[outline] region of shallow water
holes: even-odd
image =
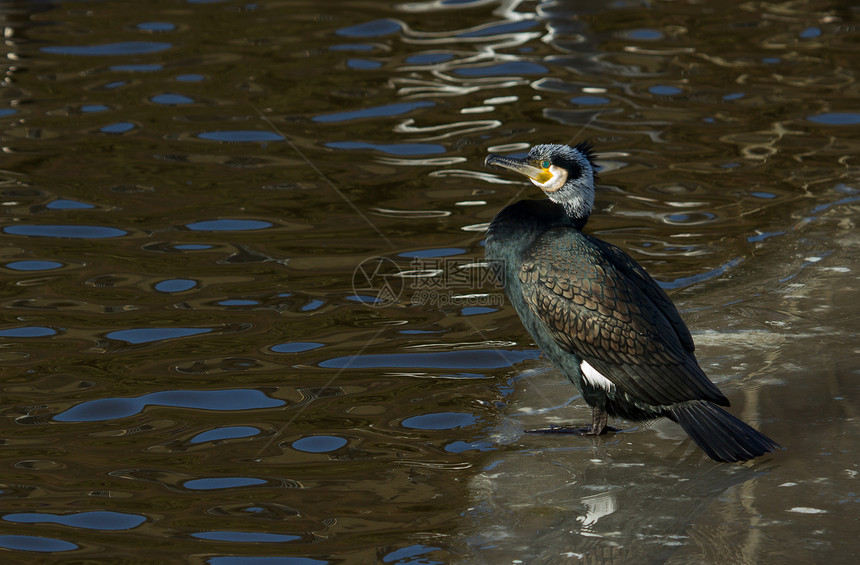
[[[338,2],[171,2],[2,2],[6,57],[0,112],[2,229],[0,351],[4,424],[0,460],[0,544],[5,560],[101,560],[289,563],[853,563],[856,557],[858,393],[858,210],[857,9],[851,2],[744,3],[727,12],[724,3]],[[616,423],[622,432],[594,439],[523,434],[528,427],[588,419],[589,410],[542,357],[481,265],[483,230],[498,209],[517,198],[538,197],[532,187],[481,166],[487,151],[515,153],[541,142],[584,141],[595,143],[604,170],[590,231],[626,249],[666,286],[694,333],[701,365],[732,401],[732,410],[787,448],[744,465],[713,464],[671,422]]]

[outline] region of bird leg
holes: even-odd
[[[528,433],[562,433],[586,436],[593,436],[600,435],[608,431],[617,432],[617,429],[607,425],[608,419],[608,415],[606,411],[596,407],[592,407],[592,421],[590,427],[564,426],[551,425],[550,427],[525,430]]]
[[[608,412],[597,407],[592,407],[592,423],[588,435],[599,435],[605,432],[607,428],[608,418]]]

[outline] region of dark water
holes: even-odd
[[[1,2],[6,60],[0,103],[2,246],[0,537],[3,561],[88,561],[259,563],[854,563],[857,555],[858,477],[858,206],[859,202],[858,10],[852,2],[738,3],[706,2],[218,2]],[[518,152],[537,142],[594,141],[605,169],[590,231],[625,248],[666,285],[695,334],[701,364],[732,401],[732,410],[788,448],[743,466],[711,463],[672,423],[619,424],[623,432],[595,439],[523,435],[528,426],[588,419],[589,411],[540,355],[481,266],[483,230],[496,211],[518,197],[539,197],[533,188],[481,167],[487,151]]]

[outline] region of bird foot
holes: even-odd
[[[599,431],[589,427],[580,427],[567,425],[565,426],[551,425],[545,428],[538,428],[525,430],[526,433],[534,433],[549,434],[553,433],[579,435],[582,436],[593,436],[600,435],[607,432],[618,432],[619,430],[610,426],[605,426]]]

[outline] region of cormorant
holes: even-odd
[[[523,323],[550,361],[576,386],[592,409],[591,427],[577,430],[567,427],[544,429],[595,436],[607,430],[608,415],[636,421],[665,416],[681,425],[687,434],[715,461],[747,461],[781,446],[721,408],[730,404],[695,361],[693,339],[671,300],[646,271],[620,248],[582,232],[592,210],[597,169],[591,144],[584,142],[574,147],[552,144],[534,146],[523,160],[492,154],[484,162],[525,175],[549,197],[544,200],[522,200],[504,208],[491,220],[484,250],[490,266]]]

